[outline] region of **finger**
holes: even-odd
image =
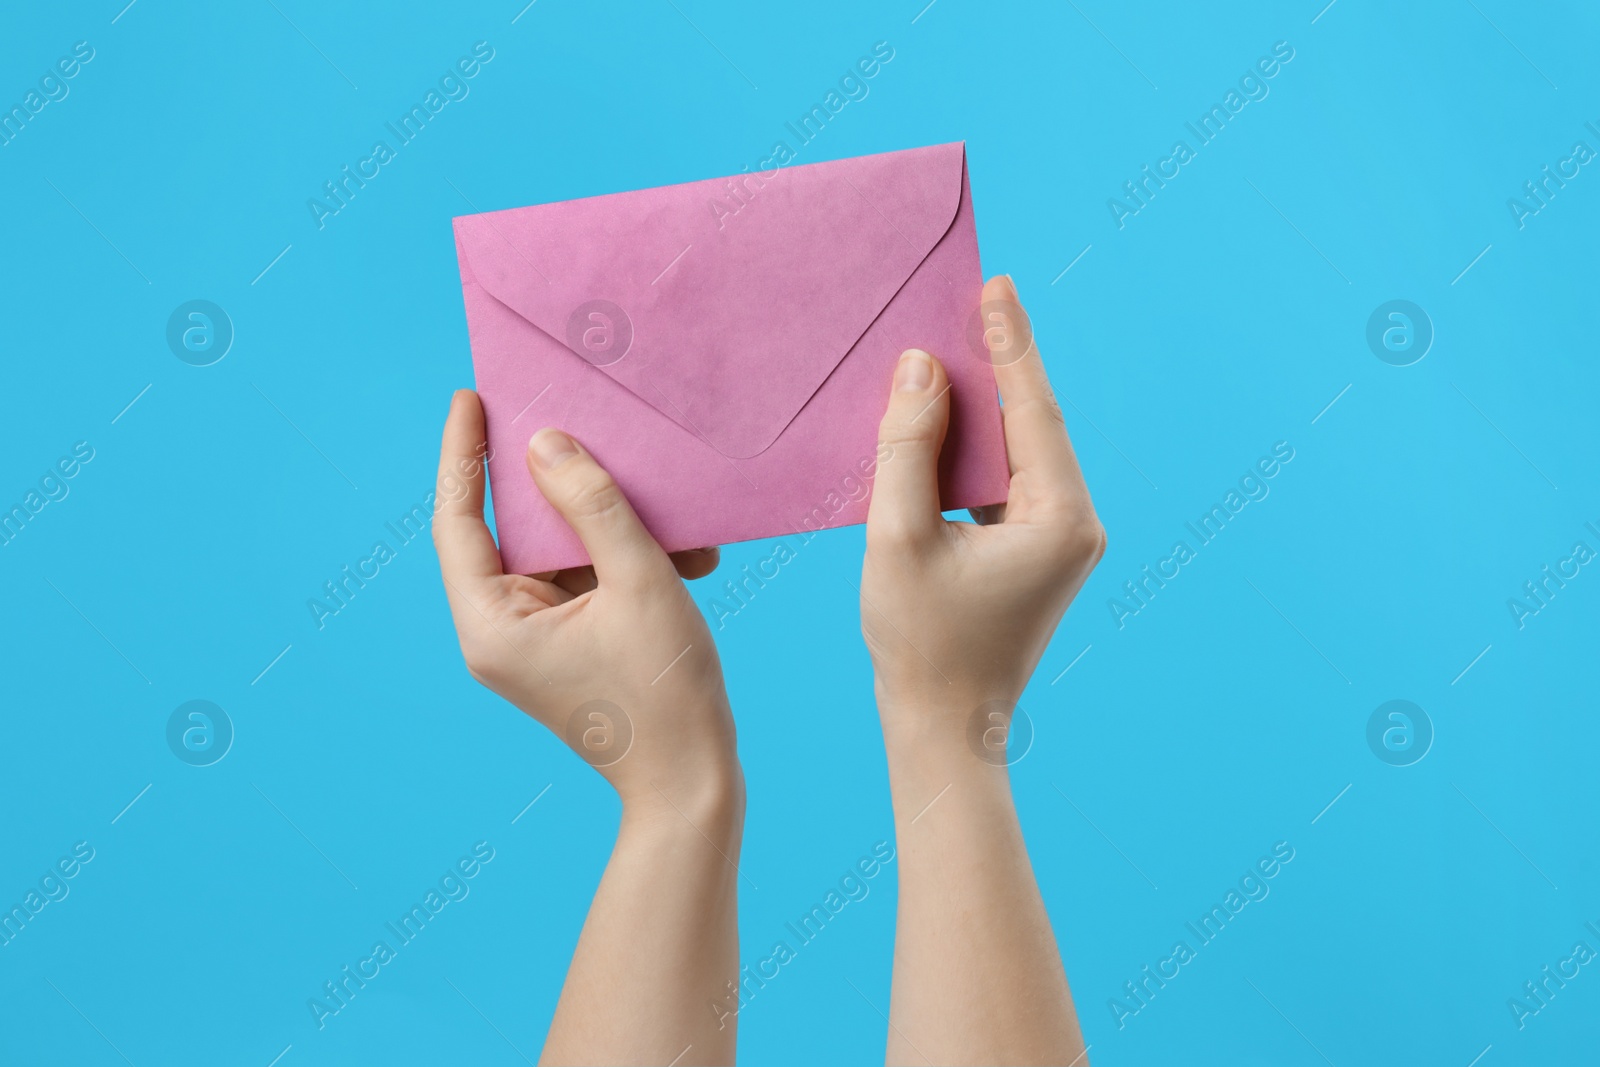
[[[995,376],[1003,402],[1004,431],[1012,473],[1038,473],[1042,484],[1068,492],[1086,492],[1061,414],[1036,344],[1030,343],[1020,359],[1008,352],[1002,360],[991,348]],[[982,301],[1012,304],[1020,321],[1027,321],[1011,278],[1003,275],[992,279],[984,287]],[[1003,335],[996,331],[996,345]]]
[[[708,548],[688,550],[670,554],[670,558],[680,577],[686,580],[693,580],[705,577],[713,572],[720,563],[720,549],[716,546]]]
[[[888,406],[879,429],[879,466],[869,505],[868,527],[898,538],[920,538],[930,536],[942,525],[938,479],[938,461],[949,418],[949,380],[941,364],[924,350],[912,349],[903,353],[895,371]]]
[[[527,465],[540,491],[567,521],[587,549],[600,583],[616,581],[641,586],[671,573],[670,561],[636,515],[616,482],[576,440],[559,430],[546,427],[532,437],[527,453]]]
[[[470,584],[503,574],[499,551],[483,519],[484,488],[486,480],[485,420],[477,393],[463,389],[454,394],[443,434],[435,498],[436,512],[432,523],[434,540],[443,576],[449,585]]]

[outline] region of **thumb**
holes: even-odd
[[[869,507],[868,532],[903,542],[931,537],[942,525],[938,476],[939,455],[948,425],[950,406],[950,382],[941,364],[929,354],[916,348],[902,354],[895,371],[888,407],[879,427],[880,464]]]
[[[559,430],[547,426],[530,439],[526,463],[540,491],[571,526],[590,555],[599,582],[618,582],[640,587],[674,572],[668,557],[641,522],[612,476],[575,440]]]

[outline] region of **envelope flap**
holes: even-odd
[[[494,297],[680,425],[732,458],[754,457],[773,443],[949,229],[961,203],[965,146],[956,143],[456,218],[456,235],[467,272]]]

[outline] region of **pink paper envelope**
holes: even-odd
[[[900,352],[916,346],[939,356],[951,378],[952,419],[941,462],[941,497],[946,510],[1000,502],[1007,496],[1008,470],[992,366],[973,346],[982,279],[963,146],[957,143],[455,218],[454,224],[474,365],[487,419],[493,506],[506,571],[534,573],[586,564],[589,556],[569,526],[538,492],[525,467],[526,442],[539,427],[556,426],[574,436],[612,473],[653,535],[668,552],[861,523],[879,462],[877,431]]]

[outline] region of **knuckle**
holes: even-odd
[[[619,511],[625,503],[620,488],[612,477],[603,471],[595,469],[583,474],[568,490],[568,504],[572,515],[580,519],[591,520],[603,520]]]
[[[874,557],[901,556],[917,548],[922,540],[921,531],[913,524],[894,512],[869,519],[866,532],[866,551]]]
[[[464,661],[469,674],[478,683],[492,688],[499,673],[496,662],[498,657],[491,653],[487,643],[476,633],[462,633],[460,637],[460,645]]]
[[[938,402],[929,405],[918,397],[907,396],[905,403],[897,403],[880,423],[879,446],[918,448],[934,444],[942,436],[942,423],[935,410]]]
[[[1018,411],[1033,407],[1037,408],[1048,420],[1051,424],[1064,428],[1066,424],[1063,412],[1058,401],[1053,394],[1047,392],[1041,395],[1030,396],[1019,403],[1011,410]]]
[[[1101,523],[1096,518],[1092,523],[1092,527],[1088,532],[1088,542],[1091,549],[1089,559],[1091,567],[1098,564],[1105,554],[1108,543],[1107,533]]]
[[[937,452],[937,432],[932,425],[921,426],[915,423],[896,422],[883,425],[880,430],[878,446],[880,454],[886,452],[892,457],[908,456],[914,458]]]
[[[1092,569],[1103,558],[1107,545],[1106,531],[1095,513],[1091,510],[1074,516],[1065,523],[1062,537],[1059,543],[1059,551],[1062,562],[1073,569]]]
[[[450,537],[449,529],[453,516],[445,512],[441,512],[435,516],[431,524],[431,536],[436,552],[444,548]]]

